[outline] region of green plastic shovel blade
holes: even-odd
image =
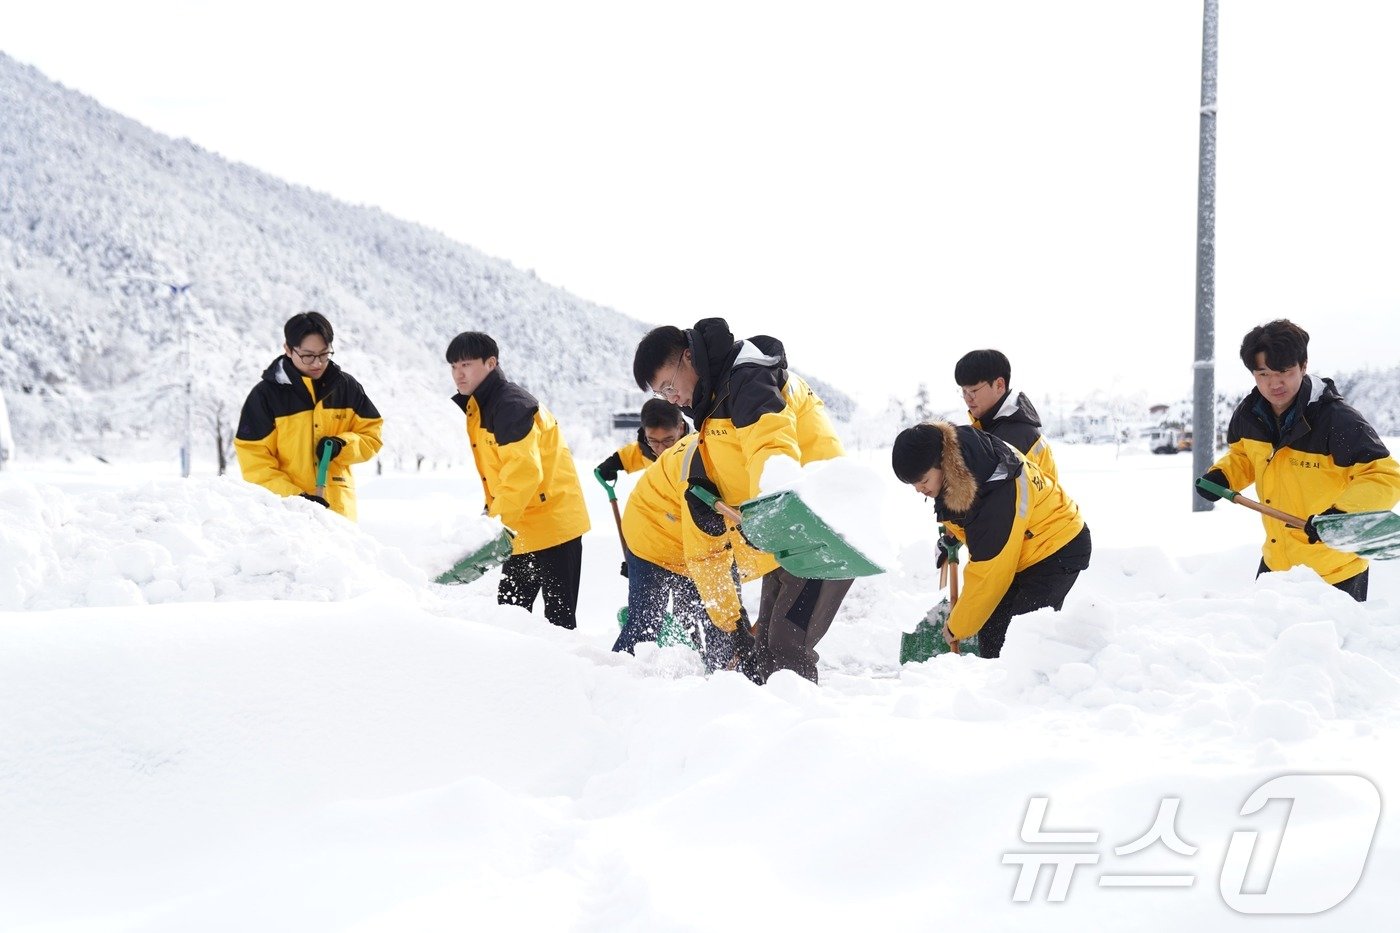
[[[1361,557],[1382,560],[1400,557],[1400,515],[1389,511],[1372,511],[1365,512],[1315,516],[1313,522],[1320,538],[1327,545],[1337,550],[1353,552]]]
[[[676,621],[670,612],[666,612],[663,617],[663,621],[656,642],[659,647],[681,646],[697,650],[696,644],[684,627]],[[619,628],[625,627],[628,620],[628,606],[623,606],[618,610],[617,617]]]
[[[920,620],[914,631],[901,634],[900,663],[921,663],[939,655],[949,653],[950,647],[942,636],[942,627],[949,610],[949,602],[945,597],[931,614]],[[976,635],[959,641],[959,653],[966,655],[979,655]]]
[[[793,490],[785,490],[748,500],[740,506],[743,534],[755,547],[773,554],[783,568],[797,577],[808,579],[849,579],[883,573],[883,569],[846,541],[824,521]]]
[[[511,555],[513,534],[506,528],[497,537],[458,560],[450,569],[438,576],[434,581],[439,584],[452,585],[471,583],[502,563]]]

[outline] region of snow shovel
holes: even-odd
[[[957,601],[959,585],[958,560],[961,543],[953,539],[954,543],[948,546],[948,557],[940,571],[939,589],[946,584],[949,589],[949,596],[938,603],[919,622],[913,632],[901,634],[900,664],[924,662],[935,656],[946,653],[978,655],[977,639],[975,635],[965,639],[946,642],[942,634],[943,626]]]
[[[1400,515],[1390,511],[1368,511],[1354,513],[1320,514],[1312,519],[1320,541],[1335,550],[1355,553],[1359,557],[1382,560],[1400,557]],[[1284,512],[1243,496],[1233,490],[1199,477],[1195,482],[1199,488],[1299,529],[1306,527],[1307,519]]]
[[[615,492],[616,478],[611,482],[604,479],[599,469],[595,468],[594,473],[595,477],[604,488],[608,496],[614,517],[623,554],[623,559],[620,574],[627,577],[627,557],[629,552],[622,529],[620,512]]]
[[[434,582],[443,585],[459,585],[473,582],[489,571],[502,564],[512,555],[514,533],[511,529],[503,527],[501,533],[483,545],[475,549],[457,561],[452,567],[435,578]]]
[[[883,573],[883,569],[846,541],[806,504],[794,490],[783,490],[746,501],[736,510],[702,487],[692,484],[689,491],[718,512],[741,526],[744,537],[755,548],[771,553],[785,570],[802,579],[849,579]]]
[[[655,640],[658,647],[680,646],[698,650],[697,639],[680,624],[675,619],[672,613],[665,611],[659,631]],[[626,627],[629,616],[628,606],[622,606],[617,613],[617,618],[619,629]]]

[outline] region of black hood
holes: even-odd
[[[726,321],[721,318],[708,318],[697,322],[695,326],[686,332],[692,357],[692,364],[698,375],[698,380],[691,406],[682,409],[696,425],[701,424],[722,404],[728,392],[729,378],[735,367],[745,342],[735,338]],[[771,336],[758,335],[747,339],[759,352],[770,358],[762,361],[762,365],[771,366],[784,371],[788,367],[785,349],[781,341]]]

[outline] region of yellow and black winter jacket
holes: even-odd
[[[696,426],[705,468],[726,502],[733,506],[757,496],[765,464],[772,455],[786,455],[801,464],[834,458],[845,453],[820,398],[801,377],[789,372],[782,342],[766,335],[737,341],[722,318],[701,319],[687,334],[694,367],[700,377],[690,407],[685,412]]]
[[[1305,375],[1293,406],[1279,418],[1256,388],[1240,403],[1233,415],[1227,432],[1228,452],[1211,469],[1223,472],[1228,487],[1240,492],[1253,483],[1260,502],[1304,519],[1330,510],[1349,512],[1392,509],[1400,500],[1400,467],[1367,421],[1342,399],[1331,380]],[[1300,564],[1313,568],[1327,583],[1340,583],[1366,570],[1368,562],[1354,554],[1331,549],[1322,543],[1310,544],[1303,530],[1293,528],[1269,516],[1262,516],[1265,532],[1262,557],[1269,570],[1281,571]]]
[[[1085,525],[1078,508],[1057,483],[1005,442],[973,427],[934,422],[943,434],[943,488],[935,500],[937,517],[952,534],[968,546],[961,597],[949,616],[948,625],[955,638],[966,638],[979,631],[1006,594],[1016,574],[1055,554],[1077,537]],[[1066,565],[1066,569],[1082,569],[1088,565],[1087,553],[1079,566]]]
[[[483,486],[488,514],[498,518],[515,533],[513,554],[526,554],[562,544],[588,532],[590,524],[573,459],[555,418],[527,390],[506,380],[498,367],[487,376],[470,396],[456,394],[452,400],[466,413],[466,430]]]
[[[316,448],[322,438],[336,435],[346,444],[331,462],[324,495],[331,509],[354,521],[358,515],[351,465],[371,459],[381,448],[382,417],[359,383],[331,361],[322,375],[314,381],[300,373],[285,354],[271,363],[245,401],[235,437],[235,450],[244,479],[285,497],[315,492],[316,484]]]
[[[623,535],[629,549],[638,557],[693,580],[710,617],[719,629],[734,632],[742,604],[730,568],[737,566],[741,581],[755,580],[778,566],[772,556],[749,545],[733,525],[688,491],[691,483],[706,480],[702,459],[696,456],[698,435],[689,434],[667,450],[648,467],[631,492],[622,519]]]
[[[1045,476],[1058,483],[1058,472],[1050,446],[1041,431],[1042,423],[1036,410],[1024,393],[1017,393],[1014,398],[1009,390],[992,410],[986,421],[970,418],[973,426],[1001,439],[1025,455],[1026,459],[1035,464]]]

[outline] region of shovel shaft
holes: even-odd
[[[327,445],[323,447],[317,470],[317,482],[315,495],[324,499],[331,456],[331,447]]]
[[[1306,519],[1282,511],[1263,504],[1242,495],[1235,491],[1202,478],[1195,481],[1198,487],[1235,503],[1262,514],[1276,519],[1290,526],[1301,529],[1306,526]]]
[[[742,522],[742,516],[740,512],[724,502],[704,488],[696,485],[691,485],[689,488],[691,493],[695,495],[717,512],[729,519],[737,524]]]

